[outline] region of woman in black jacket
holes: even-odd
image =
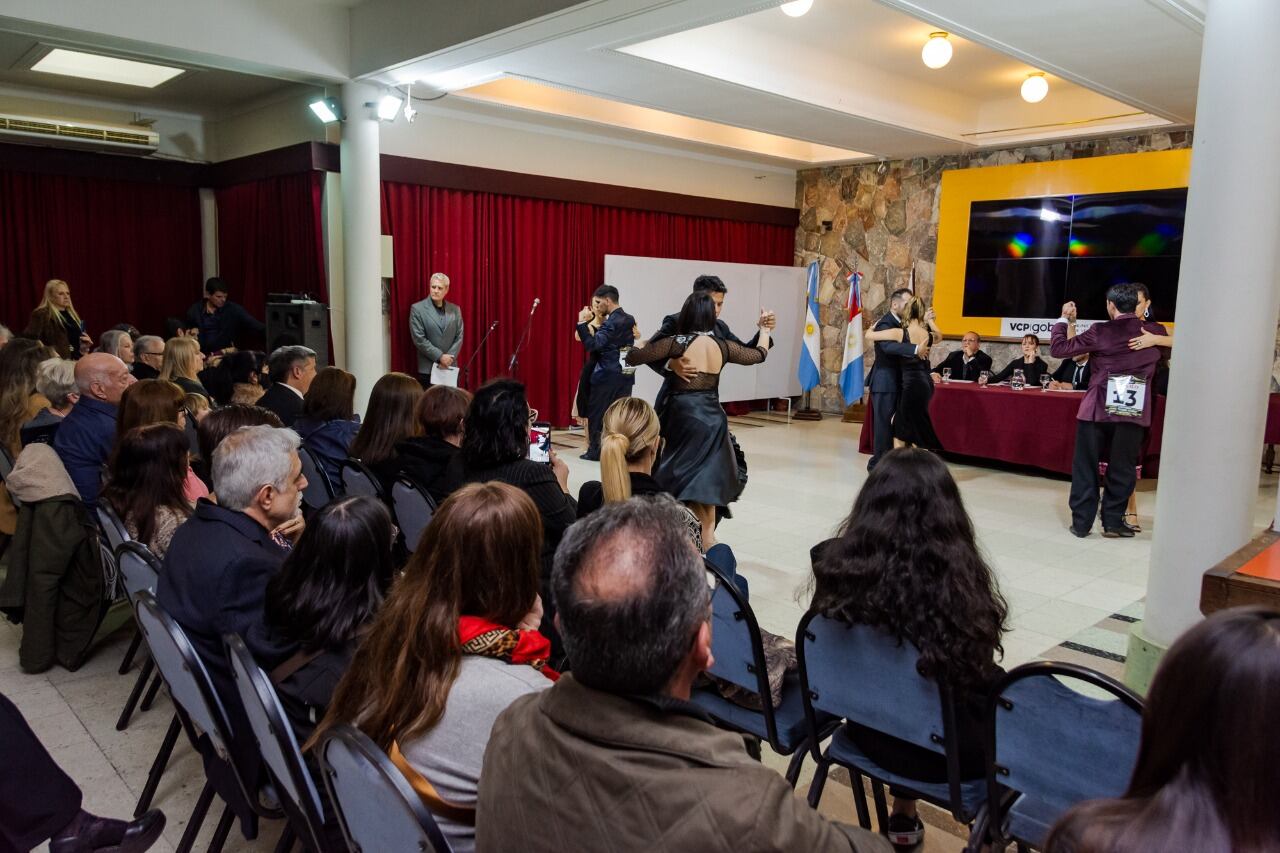
[[[465,431],[465,419],[473,394],[463,389],[435,384],[425,391],[415,406],[414,415],[423,434],[404,439],[396,444],[395,465],[398,473],[406,475],[427,491],[438,506],[463,484],[460,451]]]

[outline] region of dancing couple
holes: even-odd
[[[868,471],[872,471],[883,455],[894,447],[913,446],[935,450],[942,449],[929,415],[929,405],[934,389],[930,375],[929,348],[943,337],[936,324],[934,311],[910,290],[900,288],[891,294],[889,312],[882,316],[865,338],[875,343],[875,358],[869,378],[873,427],[873,454],[868,463]]]

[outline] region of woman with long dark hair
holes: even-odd
[[[341,484],[341,465],[349,456],[351,447],[360,429],[360,420],[354,413],[355,375],[335,367],[325,367],[317,373],[304,397],[303,408],[293,427],[303,441],[303,445],[314,454],[332,483]]]
[[[361,639],[381,606],[393,575],[392,546],[395,532],[388,509],[378,500],[366,495],[333,500],[312,517],[298,542],[267,586],[262,623],[250,629],[254,649],[269,649],[261,655],[300,743],[306,740],[324,715],[338,684],[349,667]]]
[[[460,450],[465,432],[465,418],[474,395],[464,389],[441,385],[433,385],[425,390],[414,410],[421,434],[407,438],[396,445],[397,471],[412,478],[427,491],[438,505],[461,485]]]
[[[432,812],[455,852],[474,850],[477,791],[484,750],[494,721],[517,697],[549,687],[556,673],[546,667],[550,644],[536,629],[542,614],[538,596],[542,530],[538,511],[527,495],[504,483],[466,485],[441,505],[338,687],[313,742],[327,729],[344,722],[357,726],[389,754]]]
[[[837,536],[812,548],[813,578],[812,609],[840,622],[874,627],[918,648],[920,674],[951,686],[955,699],[961,776],[966,779],[979,779],[985,770],[982,744],[986,691],[1002,671],[994,659],[1003,653],[1002,636],[1009,611],[992,571],[978,548],[974,531],[957,486],[945,464],[933,452],[902,447],[886,454],[865,482]],[[945,761],[942,755],[857,725],[849,725],[849,736],[878,765],[902,776],[930,782],[947,782]],[[896,795],[888,832],[895,845],[919,844],[924,832],[913,800]]]
[[[378,478],[385,493],[389,493],[398,472],[397,443],[420,434],[420,427],[415,416],[415,408],[423,393],[423,389],[417,379],[404,373],[392,372],[381,377],[372,389],[365,419],[348,453],[370,468]]]
[[[51,348],[35,340],[19,338],[12,341],[0,350],[0,446],[15,459],[21,449],[20,437],[21,427],[50,405],[49,400],[37,391],[37,380],[41,363],[55,357]]]
[[[1280,849],[1280,822],[1274,813],[1276,792],[1280,789],[1280,761],[1275,748],[1275,720],[1280,711],[1280,612],[1265,607],[1244,607],[1220,611],[1187,631],[1164,655],[1147,695],[1139,753],[1129,788],[1122,798],[1086,802],[1070,810],[1050,832],[1045,853],[1158,853],[1193,850],[1197,853],[1275,852]]]
[[[232,385],[232,391],[229,402],[236,404],[255,405],[265,392],[264,381],[262,370],[266,360],[265,354],[257,351],[235,351],[224,356],[221,363],[226,370]]]
[[[631,349],[626,362],[633,366],[684,357],[699,372],[691,381],[673,375],[670,393],[661,418],[661,433],[667,445],[654,470],[654,478],[664,490],[689,506],[702,523],[704,544],[713,544],[717,507],[726,507],[742,493],[736,456],[730,440],[728,422],[718,396],[719,377],[727,364],[754,365],[765,361],[771,344],[769,328],[761,326],[758,346],[750,347],[715,337],[716,307],[709,293],[696,291],[687,298],[678,317],[677,335]]]
[[[124,524],[131,538],[144,543],[158,558],[163,558],[176,530],[192,513],[194,501],[188,499],[184,488],[189,468],[188,442],[182,430],[173,422],[158,422],[130,429],[119,438],[108,466],[108,474],[100,498],[111,506]]]

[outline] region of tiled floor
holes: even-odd
[[[1127,625],[1141,614],[1150,548],[1154,491],[1140,492],[1139,513],[1145,532],[1133,540],[1075,539],[1067,532],[1066,480],[967,465],[951,466],[1011,608],[1010,630],[1005,639],[1005,664],[1011,666],[1040,656],[1072,660],[1115,674],[1121,669]],[[832,534],[865,478],[866,457],[857,453],[858,428],[829,417],[818,423],[792,423],[764,414],[733,419],[733,428],[750,462],[748,489],[719,533],[734,549],[751,586],[751,602],[764,628],[790,636],[807,605],[808,548]],[[136,715],[127,732],[117,732],[113,726],[134,679],[115,674],[129,636],[127,630],[110,639],[78,673],[56,669],[41,675],[23,675],[16,664],[20,629],[0,621],[0,690],[18,704],[58,761],[84,788],[86,809],[113,815],[130,814],[172,714],[163,693],[152,710]],[[179,744],[155,801],[170,817],[161,851],[176,846],[203,780],[199,765],[188,746]],[[555,443],[570,465],[573,488],[598,475],[597,465],[577,459],[582,446],[579,436],[557,433]],[[926,852],[960,849],[955,827],[941,814],[930,810]],[[853,821],[852,799],[847,785],[828,785],[821,811]],[[1275,503],[1276,476],[1263,475],[1255,520],[1259,528],[1269,522]],[[227,850],[271,850],[280,828],[266,824],[257,842],[244,842],[234,830]],[[211,815],[196,849],[204,849],[218,814]],[[768,763],[781,769],[786,763],[767,755]],[[803,786],[813,770],[808,761]]]

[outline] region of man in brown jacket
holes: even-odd
[[[571,853],[582,851],[800,851],[807,853],[890,853],[889,841],[863,830],[827,821],[793,793],[780,774],[750,759],[741,736],[718,729],[689,699],[694,678],[711,664],[710,597],[702,561],[686,535],[677,505],[668,498],[634,500],[604,506],[569,529],[557,551],[552,582],[559,626],[574,669],[550,689],[515,701],[498,719],[489,738],[479,784],[476,842],[479,853],[520,850]]]

